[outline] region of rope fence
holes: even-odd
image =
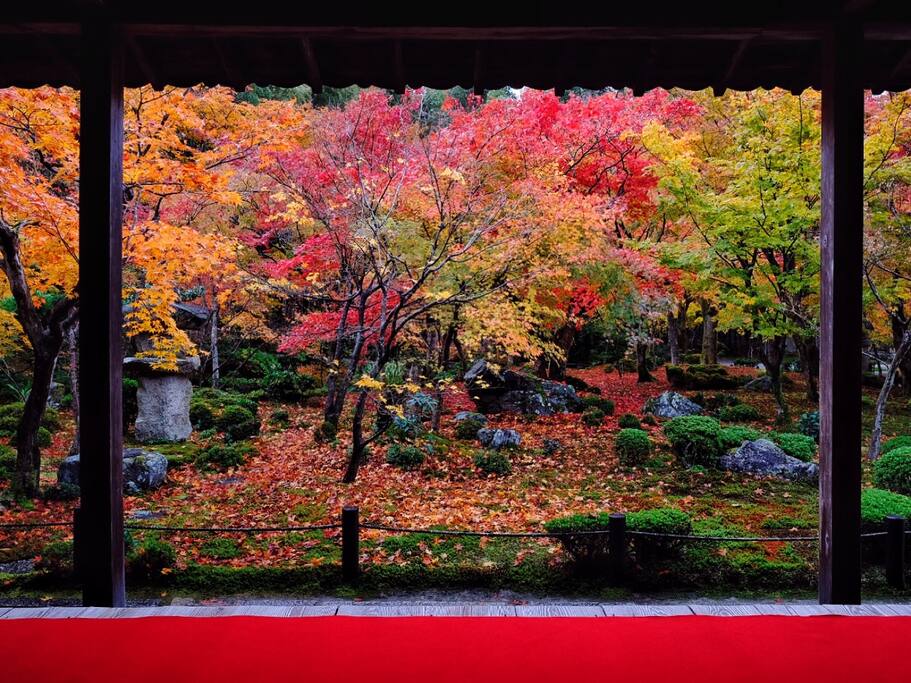
[[[646,538],[687,542],[742,543],[796,542],[805,543],[818,543],[820,536],[727,536],[665,533],[626,529],[626,515],[611,514],[607,529],[552,532],[524,532],[420,528],[379,524],[360,520],[359,509],[353,505],[342,508],[341,522],[337,523],[291,526],[232,527],[228,526],[180,526],[125,523],[124,528],[130,530],[172,533],[301,533],[341,529],[343,579],[354,583],[360,575],[359,557],[360,529],[397,534],[418,534],[442,537],[472,537],[538,539],[544,538],[559,539],[602,536],[608,539],[611,562],[610,572],[617,581],[622,577],[627,538]],[[892,516],[886,518],[886,531],[860,533],[860,539],[886,538],[886,574],[889,585],[901,589],[905,586],[905,557],[906,537],[911,535],[904,517]],[[74,527],[74,545],[78,544],[78,524],[70,521],[0,523],[0,529],[31,529],[61,527]],[[74,518],[79,519],[77,508]]]

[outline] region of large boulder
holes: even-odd
[[[731,471],[783,478],[788,480],[812,483],[818,482],[818,468],[816,464],[804,462],[787,454],[775,443],[765,438],[752,441],[746,441],[738,448],[730,451],[721,457],[720,466],[724,469]]]
[[[672,391],[668,391],[663,393],[659,396],[648,401],[645,406],[644,411],[661,418],[671,418],[701,414],[703,411],[702,407],[681,394]]]
[[[123,449],[123,488],[125,493],[132,494],[157,488],[162,485],[166,477],[168,463],[166,457],[162,453],[136,448]],[[80,454],[75,454],[64,459],[58,467],[57,478],[58,483],[79,486]]]
[[[192,427],[189,416],[192,385],[188,377],[180,375],[162,375],[140,377],[137,395],[138,412],[134,428],[134,434],[137,441],[144,443],[185,441],[192,434]]]
[[[465,374],[464,379],[469,393],[481,413],[498,413],[502,412],[539,415],[551,415],[559,413],[579,412],[583,409],[583,405],[574,388],[567,384],[538,378],[532,375],[511,370],[497,368],[481,358]]]
[[[518,447],[521,441],[520,435],[516,430],[510,429],[485,429],[478,430],[477,437],[482,446],[496,450]]]

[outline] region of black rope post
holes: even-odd
[[[905,518],[900,516],[887,516],[886,521],[887,546],[886,567],[886,578],[889,586],[902,591],[905,587]]]
[[[83,549],[82,536],[82,518],[80,506],[73,508],[73,526],[72,530],[73,536],[73,573],[75,578],[81,581],[81,570],[83,566],[82,553]]]
[[[623,579],[626,550],[626,516],[622,513],[612,513],[609,517],[608,525],[609,537],[609,551],[610,579],[615,585],[621,583]]]
[[[355,506],[345,506],[342,510],[341,522],[342,526],[342,570],[343,580],[347,583],[354,583],[358,580],[360,571],[359,566],[359,508]]]

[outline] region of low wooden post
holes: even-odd
[[[900,516],[888,516],[886,520],[887,545],[886,568],[886,575],[888,586],[900,590],[905,589],[905,518]]]
[[[609,552],[610,576],[611,581],[615,584],[621,583],[623,579],[626,550],[626,518],[624,513],[612,513],[609,517],[608,525],[609,537]]]
[[[345,506],[342,510],[341,522],[342,526],[342,570],[343,580],[347,583],[354,583],[358,580],[360,571],[359,566],[359,508],[355,506]]]

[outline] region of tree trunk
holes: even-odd
[[[218,339],[219,337],[219,326],[218,307],[216,302],[212,312],[210,326],[210,349],[211,371],[211,384],[213,388],[218,388],[220,383],[220,359]]]
[[[78,345],[79,326],[77,322],[69,331],[68,335],[69,355],[69,370],[75,431],[69,452],[71,456],[80,452],[80,412],[79,385]]]
[[[343,483],[354,483],[365,454],[365,445],[363,437],[363,420],[366,410],[366,405],[369,392],[361,391],[358,396],[353,416],[352,429],[352,443],[351,452],[348,465],[343,479]]]
[[[655,381],[655,379],[648,370],[648,356],[647,358],[648,345],[642,342],[636,342],[636,356],[638,377],[637,382],[650,382]]]
[[[679,334],[678,319],[674,311],[668,313],[667,317],[668,333],[668,346],[671,365],[680,365],[680,353]]]
[[[39,479],[41,463],[40,449],[38,443],[38,432],[48,401],[56,359],[63,342],[55,344],[51,341],[43,348],[34,351],[32,386],[26,401],[17,431],[17,464],[14,485],[15,490],[28,497],[35,498],[39,493]]]
[[[892,361],[889,365],[876,404],[873,426],[868,454],[869,460],[876,460],[880,454],[883,421],[889,396],[894,384],[899,367],[911,349],[911,327],[905,329]]]
[[[778,407],[776,418],[776,424],[785,425],[789,420],[789,410],[782,390],[782,366],[784,358],[785,337],[776,337],[770,340],[763,342],[760,348],[760,357],[772,384],[772,391]]]
[[[717,353],[717,344],[716,327],[711,303],[705,299],[700,302],[703,319],[702,347],[701,352],[703,364],[712,365],[717,364],[718,360]]]
[[[806,383],[807,399],[814,404],[819,401],[818,385],[819,363],[819,348],[815,337],[808,338],[794,338]]]

